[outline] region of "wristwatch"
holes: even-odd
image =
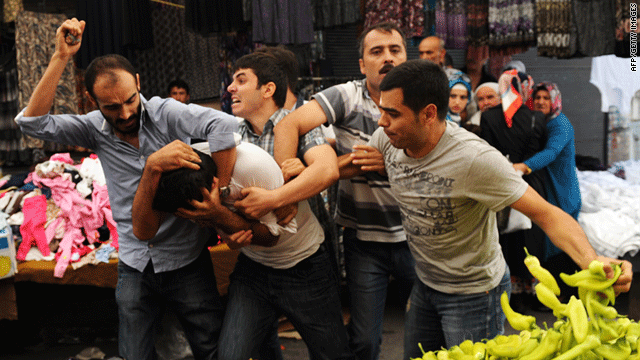
[[[229,186],[219,187],[219,194],[221,198],[225,198],[229,196],[230,194],[230,190]]]

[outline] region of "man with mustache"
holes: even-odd
[[[378,128],[377,121],[380,116],[378,107],[380,95],[379,85],[387,73],[396,66],[406,61],[406,44],[403,33],[396,25],[389,23],[380,23],[364,31],[359,39],[360,71],[366,78],[334,86],[314,95],[311,101],[285,117],[275,128],[274,158],[282,165],[285,160],[295,157],[297,137],[320,125],[333,125],[336,136],[336,150],[341,168],[341,176],[337,208],[335,216],[337,224],[345,227],[343,235],[346,273],[351,315],[349,327],[351,346],[359,359],[378,359],[380,350],[383,316],[389,281],[391,274],[399,282],[401,300],[405,302],[415,278],[414,262],[409,251],[402,226],[398,205],[390,192],[387,178],[375,172],[347,180],[353,146],[366,144],[372,133]],[[380,153],[369,147],[369,155],[375,158]]]
[[[234,117],[213,109],[155,97],[148,100],[141,95],[139,78],[130,62],[120,55],[107,55],[94,59],[86,69],[85,80],[88,98],[100,109],[84,115],[53,115],[49,113],[63,69],[80,48],[85,22],[73,18],[64,22],[57,30],[55,52],[27,107],[16,119],[23,133],[45,140],[92,149],[99,157],[104,171],[114,219],[117,223],[119,247],[118,281],[116,290],[119,318],[119,355],[127,359],[155,359],[154,334],[165,307],[169,306],[177,315],[196,359],[216,359],[218,338],[222,324],[223,308],[217,288],[210,255],[206,247],[207,239],[212,235],[210,229],[194,225],[190,220],[166,213],[156,235],[145,241],[139,240],[133,233],[131,210],[135,194],[143,172],[158,177],[162,172],[187,166],[197,168],[201,158],[184,142],[191,138],[207,139],[223,185],[229,184],[236,156],[234,134],[237,130],[237,122]],[[145,166],[149,157],[161,148],[164,155],[157,166]]]

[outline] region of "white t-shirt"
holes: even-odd
[[[416,261],[416,271],[419,279],[433,289],[449,294],[467,294],[483,292],[495,288],[503,277],[506,265],[498,239],[495,212],[513,203],[523,195],[528,186],[502,154],[475,135],[447,121],[447,128],[435,148],[420,159],[408,157],[403,150],[392,146],[381,127],[371,136],[370,145],[378,149],[383,155],[391,189],[400,206],[403,224],[410,249]]]
[[[324,239],[324,233],[306,201],[300,201],[298,205],[298,211],[295,219],[284,227],[278,225],[276,215],[272,212],[260,218],[260,222],[268,227],[272,234],[279,236],[279,241],[274,247],[251,245],[239,249],[249,258],[266,266],[279,269],[287,269],[315,253]],[[281,169],[271,155],[256,145],[246,142],[242,142],[236,148],[237,156],[229,186],[231,194],[224,200],[224,204],[232,210],[234,201],[241,199],[241,190],[247,187],[258,187],[270,190],[276,189],[284,184]],[[208,153],[208,142],[191,145],[196,149]]]

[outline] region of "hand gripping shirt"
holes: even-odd
[[[426,285],[438,291],[453,294],[467,294],[483,292],[495,288],[499,283],[504,274],[506,263],[499,243],[495,212],[517,201],[529,187],[502,154],[472,133],[448,122],[446,130],[434,149],[423,157],[418,159],[409,157],[403,151],[392,146],[382,128],[376,131],[369,144],[382,152],[392,191],[398,200],[409,247],[415,259],[418,278]]]
[[[156,272],[171,271],[185,266],[199,257],[211,230],[196,226],[188,220],[169,215],[161,225],[156,235],[150,241],[140,241],[133,235],[131,215],[132,202],[148,156],[174,140],[188,142],[189,138],[207,139],[213,152],[235,147],[234,134],[237,130],[237,122],[234,117],[223,112],[193,104],[185,105],[173,99],[152,98],[147,101],[141,94],[139,149],[119,139],[98,110],[82,115],[45,115],[37,117],[24,117],[21,112],[16,118],[22,132],[30,136],[67,145],[75,145],[91,149],[98,155],[104,171],[113,217],[117,224],[119,239],[119,260],[142,272],[151,259]]]

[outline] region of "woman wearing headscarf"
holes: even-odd
[[[525,105],[532,92],[534,83],[531,77],[524,73],[513,70],[509,70],[501,75],[498,82],[501,101],[501,105],[487,109],[481,114],[480,127],[480,137],[496,148],[513,163],[520,163],[542,150],[546,144],[547,132],[543,114],[537,111],[533,111]],[[500,241],[506,261],[511,271],[512,279],[512,305],[520,310],[526,300],[533,300],[532,293],[532,276],[524,264],[525,246],[531,254],[538,256],[542,255],[545,233],[534,223],[530,229],[500,234]],[[546,175],[544,171],[536,171],[522,176],[525,181],[545,199],[545,184]],[[511,210],[507,207],[506,214]]]
[[[568,214],[577,219],[581,206],[581,195],[577,175],[575,157],[575,143],[574,130],[569,120],[562,112],[562,105],[561,94],[556,84],[548,82],[541,82],[534,87],[533,97],[534,108],[544,114],[546,118],[546,127],[548,131],[548,140],[544,149],[521,163],[514,164],[514,168],[526,174],[546,169],[548,176],[546,185],[547,201],[559,207]],[[568,261],[562,256],[562,252],[546,238],[544,255],[541,259],[556,277],[559,272],[572,273],[577,267],[573,266],[562,269],[558,268],[564,264],[574,265],[572,261]],[[559,280],[559,284],[563,285],[565,283]]]
[[[469,76],[460,71],[456,71],[448,76],[450,89],[449,108],[446,118],[447,120],[452,121],[459,125],[463,122],[462,114],[466,108],[471,94],[471,86]]]

